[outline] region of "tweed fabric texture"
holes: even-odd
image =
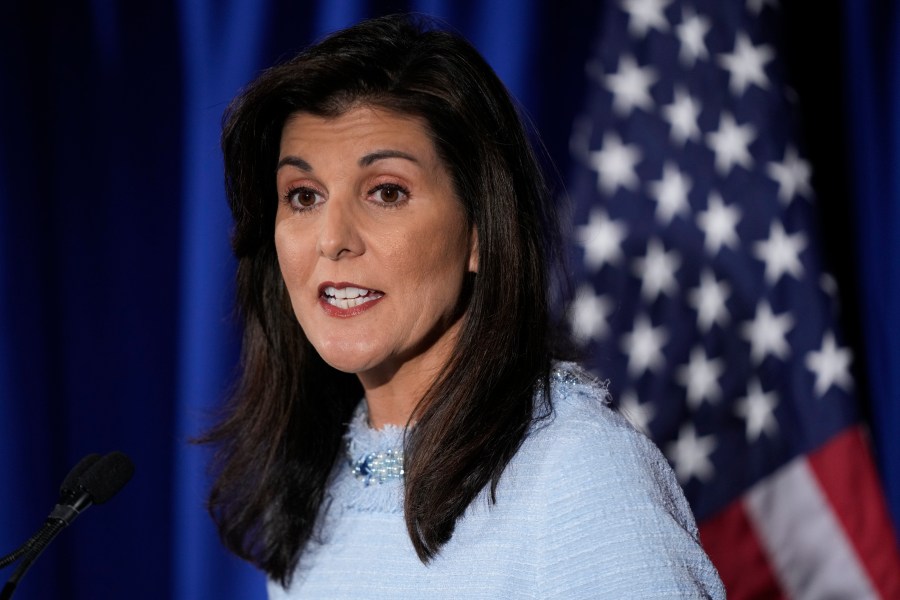
[[[429,565],[422,564],[414,552],[403,519],[402,480],[365,486],[342,460],[336,466],[320,519],[320,539],[305,550],[289,590],[269,581],[268,588],[270,600],[309,598],[569,598],[725,598],[724,590],[715,569],[699,544],[695,521],[668,463],[656,446],[608,406],[607,389],[571,364],[560,364],[551,384],[552,415],[536,422],[499,482],[496,504],[491,505],[484,489],[457,523],[453,537]],[[359,412],[347,431],[353,452],[379,452],[402,446],[403,430],[394,426],[372,431]]]

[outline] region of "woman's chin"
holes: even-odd
[[[348,351],[344,350],[340,351],[319,350],[320,357],[329,365],[335,369],[347,373],[358,374],[370,370],[377,365],[379,361],[369,353]]]

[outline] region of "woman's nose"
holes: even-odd
[[[362,254],[363,250],[363,244],[359,235],[353,203],[353,199],[332,197],[324,205],[320,213],[320,226],[318,234],[317,247],[319,255],[331,260],[337,260],[343,257]]]

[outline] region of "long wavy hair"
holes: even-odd
[[[277,198],[275,172],[284,120],[298,112],[333,118],[356,106],[371,106],[422,119],[451,177],[456,195],[478,235],[479,270],[472,276],[460,335],[449,363],[418,404],[405,440],[404,512],[409,535],[421,561],[428,562],[452,536],[456,522],[475,497],[489,486],[491,501],[496,502],[496,485],[533,421],[549,408],[549,373],[554,350],[549,322],[548,263],[556,254],[557,227],[553,202],[519,114],[497,75],[468,42],[417,17],[395,16],[366,21],[330,36],[288,61],[265,71],[232,102],[225,115],[222,139],[228,199],[234,218],[233,249],[237,259],[237,302],[243,326],[241,376],[223,418],[201,441],[215,445],[215,480],[207,503],[225,546],[286,585],[314,532],[330,472],[343,451],[342,436],[363,391],[355,375],[339,372],[325,363],[307,340],[292,311],[274,249],[274,227]]]

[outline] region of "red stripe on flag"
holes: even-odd
[[[900,598],[900,553],[870,451],[860,427],[852,427],[838,435],[821,448],[808,456],[808,462],[871,580],[872,585],[883,598]]]
[[[755,599],[763,598],[777,600],[785,597],[771,568],[766,552],[759,542],[755,531],[745,512],[742,501],[735,501],[716,515],[700,523],[700,537],[704,548],[718,570],[730,600]]]

